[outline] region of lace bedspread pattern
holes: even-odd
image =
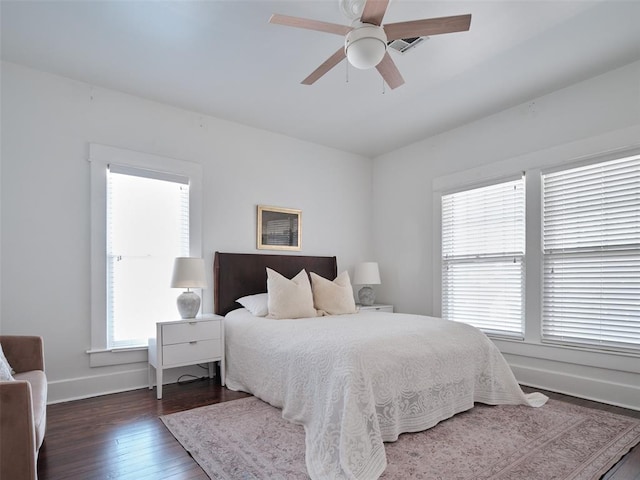
[[[227,382],[229,388],[248,392],[281,409],[285,419],[304,426],[306,434],[306,463],[311,479],[346,479],[369,480],[378,478],[387,466],[383,442],[395,441],[400,433],[425,430],[457,413],[472,408],[475,401],[490,404],[524,404],[538,407],[546,402],[546,396],[539,394],[524,395],[499,350],[482,332],[468,325],[425,316],[363,312],[357,314],[290,320],[272,320],[254,317],[243,308],[229,313],[225,321]]]

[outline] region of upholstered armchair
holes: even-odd
[[[0,336],[0,344],[9,363],[15,371],[14,381],[0,381],[0,478],[9,480],[36,479],[38,451],[43,441],[46,425],[47,380],[44,371],[44,357],[43,338],[35,336]]]

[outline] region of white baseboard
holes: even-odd
[[[48,382],[48,404],[52,404],[88,398],[103,395],[144,388],[148,388],[148,369],[144,367],[130,370],[110,373],[87,377],[81,377]],[[169,369],[163,372],[163,384],[175,383],[181,375],[190,374],[198,377],[207,376],[206,371],[196,366]]]
[[[640,385],[623,384],[611,382],[601,379],[578,376],[561,372],[521,365],[512,364],[511,368],[519,383],[535,388],[539,388],[586,399],[640,411]]]

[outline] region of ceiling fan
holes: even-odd
[[[404,80],[387,50],[388,42],[399,39],[427,36],[470,30],[471,14],[401,22],[382,25],[382,21],[388,6],[389,0],[366,0],[360,19],[354,26],[349,26],[302,18],[276,14],[272,15],[269,21],[271,23],[313,30],[345,36],[344,45],[300,83],[310,86],[346,57],[351,65],[360,69],[376,68],[390,88],[394,89],[404,84]]]

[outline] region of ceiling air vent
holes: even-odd
[[[414,48],[421,43],[425,41],[429,37],[415,37],[411,38],[401,39],[394,40],[388,43],[388,46],[401,53],[405,53],[409,50]]]

